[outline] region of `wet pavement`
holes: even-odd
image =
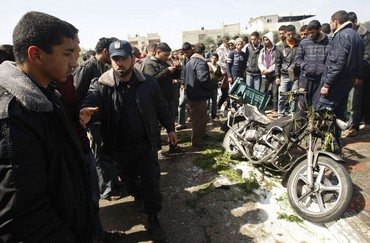
[[[346,163],[345,165],[349,172],[353,183],[353,196],[351,204],[349,208],[340,220],[325,225],[340,242],[370,242],[370,125],[362,125],[357,136],[353,137],[346,137],[343,134],[343,140],[344,144],[342,156]]]
[[[325,227],[321,227],[328,230],[332,237],[326,242],[370,242],[370,125],[361,125],[359,134],[355,137],[350,138],[343,136],[344,147],[342,156],[345,162],[345,166],[349,172],[353,183],[353,197],[349,208],[339,220],[325,224]],[[131,236],[121,242],[148,242],[150,241],[142,223],[145,222],[145,217],[131,212],[127,206],[123,206],[123,204],[132,204],[131,200],[125,201],[127,198],[115,203],[111,202],[103,202],[101,205],[101,213],[103,224],[109,229],[123,229]],[[174,227],[173,218],[166,219],[165,209],[162,214],[163,218],[163,222],[166,228]],[[317,238],[313,237],[311,240],[306,238],[307,242],[316,242]],[[289,237],[281,242],[294,242]],[[130,228],[123,222],[130,222],[130,225],[136,225]],[[111,215],[122,215],[122,217],[111,217]],[[179,235],[176,235],[171,238],[179,239]],[[276,239],[272,241],[267,240],[264,242],[277,242]],[[258,242],[257,238],[256,241],[240,241],[243,242]],[[179,219],[184,220],[184,217],[174,217]],[[310,229],[314,232],[319,233],[314,230],[318,227]],[[292,232],[290,228],[285,232]],[[170,233],[176,230],[169,230]],[[130,233],[132,231],[135,233]]]

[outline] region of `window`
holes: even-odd
[[[206,38],[206,34],[199,34],[199,41],[204,41]]]

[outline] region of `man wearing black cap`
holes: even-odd
[[[111,58],[112,69],[106,72],[99,78],[94,79],[80,110],[80,122],[84,126],[89,122],[93,113],[99,111],[101,119],[101,132],[103,143],[101,150],[106,154],[111,155],[117,161],[119,170],[128,193],[138,199],[143,199],[145,211],[148,215],[148,229],[155,240],[166,240],[166,235],[159,223],[157,214],[162,208],[162,198],[159,186],[160,170],[157,157],[158,119],[167,130],[171,144],[176,144],[177,140],[174,130],[173,118],[168,110],[166,101],[155,79],[133,68],[134,62],[131,45],[127,41],[119,40],[112,43],[109,48],[109,54]]]

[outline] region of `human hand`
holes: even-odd
[[[169,73],[173,73],[174,72],[176,68],[174,66],[170,66],[169,68],[168,66],[168,70],[171,72]]]
[[[320,91],[320,92],[323,96],[327,96],[329,91],[329,87],[325,87],[323,86]]]
[[[354,87],[355,89],[361,87],[363,83],[363,80],[361,79],[356,79],[354,85]]]
[[[276,81],[275,81],[277,85],[280,85],[281,81],[279,78],[276,78]]]
[[[169,133],[168,132],[168,136],[170,140],[170,144],[174,145],[177,144],[177,136],[175,132],[173,131]]]
[[[82,108],[79,113],[79,120],[82,127],[86,128],[86,124],[91,120],[91,116],[96,112],[100,110],[99,109],[98,107],[84,107],[86,108]]]

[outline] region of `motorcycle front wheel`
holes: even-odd
[[[290,175],[287,185],[288,196],[290,204],[299,216],[309,221],[317,223],[327,223],[339,219],[347,209],[351,201],[353,191],[351,178],[345,168],[329,157],[322,156],[318,158],[318,164],[313,170],[313,174],[314,188],[309,188],[307,176],[307,160],[305,160],[296,166]]]
[[[236,145],[230,136],[231,134],[235,133],[234,131],[238,132],[241,135],[245,129],[245,128],[247,121],[245,120],[233,124],[232,129],[229,129],[225,135],[223,142],[223,146],[227,152],[231,154],[231,158],[235,159],[239,159],[242,157],[242,153],[241,153]],[[238,137],[236,136],[238,135],[234,134],[235,137]]]

